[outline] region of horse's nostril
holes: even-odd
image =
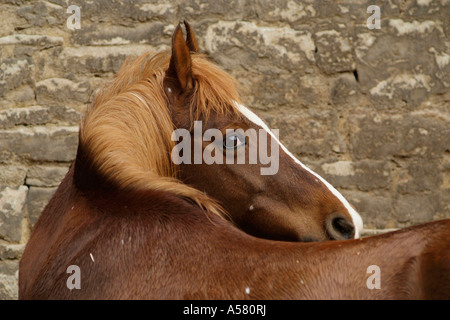
[[[340,216],[332,215],[334,216],[330,217],[327,223],[327,230],[331,238],[337,240],[350,239],[354,237],[355,233],[355,229],[353,223],[347,219]]]
[[[333,227],[341,233],[344,234],[354,233],[354,229],[353,224],[352,224],[347,220],[343,218],[334,218],[332,222]]]

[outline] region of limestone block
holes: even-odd
[[[34,226],[43,210],[53,195],[57,188],[48,188],[34,187],[30,187],[30,188],[26,203],[28,210],[29,220],[31,228]]]
[[[68,162],[74,160],[76,153],[78,142],[78,127],[68,126],[36,126],[34,127],[19,127],[12,129],[4,130],[0,130],[0,159],[8,159],[15,155],[22,158],[40,161],[59,161]]]
[[[0,238],[13,242],[18,242],[21,240],[22,232],[22,221],[24,217],[24,207],[28,190],[27,186],[20,186],[19,188],[13,189],[8,187],[4,188],[0,191]]]
[[[30,186],[45,187],[54,187],[58,186],[68,171],[68,167],[42,165],[31,166],[27,173],[26,184]]]

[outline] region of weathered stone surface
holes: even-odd
[[[3,260],[5,261],[0,261],[0,274],[4,274],[6,275],[13,276],[17,274],[18,266],[18,261],[16,260]]]
[[[68,167],[45,166],[40,165],[34,166],[29,169],[26,175],[26,184],[30,186],[45,187],[54,187],[58,186],[68,171]]]
[[[0,238],[12,242],[18,242],[21,240],[22,232],[22,221],[24,217],[24,206],[28,190],[27,186],[22,186],[17,189],[12,189],[8,187],[0,190]]]
[[[56,46],[62,45],[64,41],[62,37],[51,36],[43,35],[16,34],[12,35],[5,36],[0,38],[0,45],[24,45],[28,47],[41,50]]]
[[[18,261],[4,260],[6,261],[0,261],[0,300],[17,300],[18,296]]]
[[[391,168],[389,163],[383,161],[366,160],[357,162],[345,161],[339,161],[332,163],[326,163],[321,165],[321,170],[316,170],[320,175],[322,170],[324,178],[336,187],[349,188],[356,186],[359,190],[366,191],[374,190],[388,187],[391,181]]]
[[[441,21],[445,21],[448,17],[447,13],[450,8],[450,2],[446,1],[419,0],[415,1],[406,2],[403,4],[404,8],[405,15],[409,16],[414,19],[418,17],[430,19],[436,19],[436,17],[441,17]],[[444,26],[448,27],[448,23],[445,23]]]
[[[380,8],[381,14],[381,18],[388,17],[398,17],[403,9],[403,2],[400,0],[393,0],[381,2],[364,1],[356,0],[347,0],[336,3],[325,0],[313,0],[311,1],[316,14],[316,18],[329,21],[331,16],[335,20],[344,23],[354,22],[358,24],[366,24],[366,20],[371,14],[367,13],[367,8],[371,5],[377,4]]]
[[[65,106],[57,105],[49,107],[38,106],[34,106],[19,108],[13,108],[0,111],[0,129],[8,129],[23,125],[28,126],[49,124],[50,123],[55,123],[73,125],[78,125],[81,117],[79,112],[72,108]]]
[[[429,20],[421,21],[408,21],[400,19],[390,19],[385,29],[389,31],[380,35],[361,27],[356,40],[356,64],[362,91],[371,95],[375,99],[387,105],[393,102],[405,102],[411,107],[417,106],[428,97],[434,94],[448,92],[450,85],[450,57],[448,53],[448,41],[442,29],[442,22]]]
[[[313,6],[314,1],[303,1],[301,2],[289,0],[284,0],[282,1],[262,1],[258,3],[255,7],[256,12],[260,17],[264,17],[264,20],[272,22],[285,22],[293,24],[298,24],[307,22],[310,19],[316,16],[316,11]]]
[[[64,48],[62,52],[61,51],[59,66],[63,68],[64,74],[67,76],[92,74],[90,75],[98,75],[118,72],[126,57],[137,56],[148,51],[156,51],[152,46],[138,44],[140,45],[114,46],[94,46],[72,47]]]
[[[34,187],[30,187],[30,188],[26,202],[28,210],[28,212],[30,225],[32,228],[37,221],[41,213],[56,190],[58,188],[48,188]]]
[[[41,106],[30,106],[32,107],[21,108],[17,108],[0,111],[0,129],[9,128],[19,125],[35,125],[44,124],[50,122],[51,116],[49,109]]]
[[[54,120],[58,121],[60,123],[65,123],[71,125],[79,125],[81,118],[81,114],[76,110],[72,108],[65,106],[50,106],[50,111]]]
[[[83,16],[87,23],[94,23],[96,24],[106,22],[108,23],[113,22],[121,25],[132,26],[139,22],[166,20],[170,20],[167,22],[173,22],[174,15],[177,9],[178,3],[158,0],[149,2],[145,0],[125,0],[117,1],[112,6],[110,0],[99,0],[95,1],[85,0],[81,0],[76,3],[82,10]]]
[[[316,157],[326,157],[331,155],[332,151],[332,146],[338,143],[335,130],[330,130],[331,125],[336,119],[328,113],[315,112],[308,115],[303,115],[290,112],[290,116],[286,116],[285,112],[278,112],[277,116],[270,117],[266,117],[269,123],[271,128],[276,128],[280,130],[280,139],[284,142],[286,146],[292,153],[301,157],[309,156]]]
[[[440,157],[449,147],[448,141],[450,141],[450,130],[447,122],[437,117],[425,117],[422,115],[408,114],[402,115],[381,115],[373,113],[369,115],[351,115],[348,120],[353,128],[353,135],[351,138],[351,150],[352,156],[356,159],[372,158],[373,159],[385,159],[391,157],[421,157],[425,159],[435,159]]]
[[[9,104],[8,109],[20,106],[26,106],[34,104],[35,100],[35,93],[33,88],[29,85],[23,85],[18,88],[8,91],[5,95],[5,99],[8,103],[6,104]],[[0,107],[1,110],[3,108],[1,107]]]
[[[24,250],[26,245],[24,244],[0,244],[0,261],[5,260],[19,260]]]
[[[283,72],[276,73],[273,69],[265,75],[257,71],[251,71],[252,75],[250,78],[247,72],[238,72],[234,75],[239,79],[243,79],[244,74],[248,78],[240,81],[242,85],[242,91],[248,94],[247,103],[253,109],[262,110],[266,111],[271,109],[274,114],[268,113],[265,117],[269,118],[278,113],[284,111],[284,113],[291,112],[297,112],[305,108],[309,108],[312,105],[322,106],[329,101],[329,90],[326,79],[319,75],[294,76]]]
[[[432,221],[436,212],[439,211],[439,194],[408,194],[398,196],[394,203],[394,215],[399,223],[405,225],[410,225]]]
[[[8,186],[13,188],[17,188],[22,185],[24,184],[27,170],[26,167],[22,166],[10,165],[0,165],[0,188]]]
[[[366,191],[387,188],[390,184],[392,180],[392,170],[391,165],[388,161],[365,160],[363,161],[359,161],[354,164],[355,170],[355,175],[356,185],[359,190]]]
[[[79,45],[87,46],[108,45],[127,45],[133,43],[143,44],[148,43],[152,44],[159,40],[160,42],[161,34],[163,34],[164,24],[157,22],[149,22],[130,27],[100,24],[92,24],[83,28],[81,32],[77,32],[72,40]]]
[[[317,58],[317,63],[320,69],[325,73],[330,74],[342,72],[352,72],[355,68],[355,64],[353,56],[352,44],[349,37],[341,34],[345,29],[341,30],[339,29],[329,29],[320,31],[315,33],[315,41],[317,48],[316,56]]]
[[[368,194],[360,191],[353,191],[341,190],[344,196],[356,209],[363,219],[365,228],[379,228],[377,229],[391,228],[397,224],[396,217],[393,217],[393,200],[389,194],[379,195]]]
[[[12,34],[17,26],[24,22],[16,15],[16,10],[17,10],[15,6],[7,5],[3,5],[1,10],[0,11],[0,21],[2,21],[2,28],[0,28],[0,36],[8,35]]]
[[[67,8],[45,1],[37,1],[28,5],[24,5],[17,9],[17,14],[21,17],[25,19],[27,23],[21,27],[23,28],[36,27],[53,26],[62,24],[65,19],[65,9]]]
[[[32,71],[32,67],[26,59],[20,59],[9,58],[5,59],[0,59],[0,97],[4,96],[9,90],[15,89],[25,84],[33,84]]]
[[[435,214],[435,219],[444,219],[448,218],[448,213],[450,210],[450,201],[447,199],[450,199],[450,188],[446,188],[442,190],[440,190],[440,196],[439,211]]]
[[[355,171],[354,164],[350,161],[339,161],[332,163],[326,163],[321,165],[321,170],[322,168],[324,178],[328,181],[334,186],[337,187],[348,186],[352,185],[353,179],[355,175]]]
[[[343,73],[336,78],[331,80],[330,87],[330,93],[331,101],[336,105],[356,105],[358,102],[359,90],[358,83],[356,79],[356,75],[353,73]]]
[[[245,58],[238,61],[241,66],[255,65],[255,59],[259,59],[261,64],[265,62],[263,59],[269,56],[277,57],[278,60],[277,65],[291,69],[298,69],[306,66],[315,61],[314,54],[315,46],[311,33],[308,29],[300,30],[296,30],[286,27],[271,27],[261,26],[253,22],[226,22],[222,21],[208,26],[205,37],[206,50],[211,54],[218,53],[222,55],[234,56],[243,53]]]
[[[58,105],[62,104],[75,105],[88,102],[90,95],[92,91],[88,82],[76,83],[70,80],[62,78],[51,78],[36,83],[36,99],[39,104],[48,105]]]
[[[33,160],[52,161],[72,161],[75,157],[78,141],[78,127],[51,127],[36,126],[34,127],[18,127],[14,129],[6,130],[0,130],[0,160],[8,158],[14,155],[24,158]]]
[[[401,165],[401,169],[398,174],[399,178],[397,182],[397,191],[402,194],[406,194],[429,191],[438,189],[442,182],[441,171],[438,163],[436,160],[422,159],[415,159]]]

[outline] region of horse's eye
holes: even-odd
[[[225,137],[223,143],[224,148],[229,149],[235,149],[242,146],[246,145],[246,141],[245,136],[235,133],[233,133],[226,136]]]

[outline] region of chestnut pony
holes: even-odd
[[[19,275],[19,299],[198,299],[375,298],[450,298],[449,220],[431,223],[371,238],[321,242],[283,242],[274,240],[335,240],[357,238],[362,224],[360,217],[336,190],[292,156],[260,118],[240,103],[233,79],[197,53],[198,46],[191,28],[186,22],[187,37],[185,41],[180,26],[176,28],[172,41],[172,54],[144,55],[131,63],[127,62],[113,81],[102,88],[82,122],[76,160],[36,224],[20,262]],[[277,174],[260,175],[263,164],[174,164],[171,157],[175,146],[173,129],[193,130],[196,120],[202,120],[202,133],[215,127],[225,132],[228,128],[258,129],[269,133],[268,149],[275,144],[281,148]],[[237,154],[250,147],[245,136],[234,133],[224,137],[223,145]],[[78,266],[81,287],[74,289],[68,285],[70,266]],[[370,269],[374,265],[380,273],[376,288],[370,287]],[[202,151],[215,142],[201,141]]]

